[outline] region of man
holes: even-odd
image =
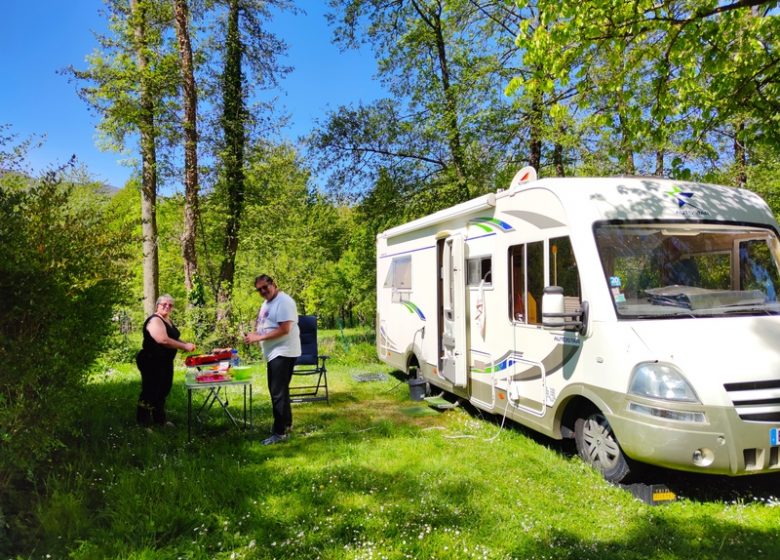
[[[294,300],[284,292],[280,291],[270,276],[263,274],[255,279],[255,288],[265,301],[262,305],[257,318],[256,331],[245,335],[244,339],[246,343],[260,342],[267,364],[267,378],[272,404],[274,422],[271,436],[263,441],[264,446],[286,441],[292,426],[292,417],[289,387],[296,359],[301,355],[301,350],[297,308]]]

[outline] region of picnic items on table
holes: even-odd
[[[211,383],[235,380],[236,381],[242,381],[251,377],[251,372],[249,366],[238,366],[239,358],[237,349],[227,348],[229,349],[219,349],[206,354],[192,355],[185,358],[185,366],[196,369],[195,378],[196,382],[201,383]]]
[[[187,356],[185,359],[185,365],[188,367],[198,367],[218,363],[224,361],[229,361],[233,358],[233,353],[232,349],[221,349],[223,350],[214,351],[210,353],[193,355]]]

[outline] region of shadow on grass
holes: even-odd
[[[774,473],[739,476],[716,475],[678,471],[646,465],[639,465],[638,483],[665,485],[679,497],[699,502],[731,503],[762,502],[780,504],[780,472]],[[556,453],[562,457],[569,459],[577,456],[573,439],[555,440],[509,419],[483,411],[466,400],[444,391],[441,395],[450,402],[456,402],[471,416],[515,432]],[[404,382],[407,378],[406,374],[399,369],[391,373],[397,379]]]
[[[186,440],[186,393],[176,386],[168,402],[180,427],[148,433],[133,425],[138,384],[130,381],[108,381],[87,386],[81,439],[72,443],[48,489],[54,498],[39,508],[42,529],[36,541],[35,556],[68,551],[73,558],[207,558],[236,556],[240,558],[342,558],[369,557],[368,552],[382,550],[388,557],[606,558],[688,557],[707,558],[777,557],[780,541],[773,524],[767,530],[721,519],[710,511],[697,513],[707,522],[695,524],[676,523],[659,507],[649,516],[646,509],[626,507],[632,516],[623,520],[630,528],[627,535],[599,540],[578,534],[570,522],[553,525],[543,504],[518,503],[523,491],[506,485],[517,473],[490,471],[488,457],[496,448],[462,442],[455,448],[438,438],[420,438],[420,428],[431,420],[404,415],[408,400],[370,388],[333,391],[331,404],[317,403],[294,408],[295,432],[287,444],[265,447],[259,444],[270,426],[270,406],[262,393],[254,401],[254,429],[236,430],[216,413]],[[571,503],[567,508],[583,514],[570,517],[597,529],[603,517],[615,517],[615,499],[607,491],[592,495],[593,504]],[[541,445],[568,456],[560,444],[512,423],[504,427],[527,436]],[[500,425],[502,419],[465,406],[470,414]],[[546,480],[528,480],[528,484],[545,488]],[[523,473],[523,464],[517,462],[516,472]]]

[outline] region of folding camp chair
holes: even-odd
[[[299,325],[302,355],[297,359],[290,388],[290,394],[291,402],[295,403],[319,401],[328,401],[328,394],[327,373],[325,363],[329,356],[318,354],[317,329],[317,317],[312,315],[299,316],[298,327]],[[306,384],[302,385],[295,385],[296,377],[302,377]]]

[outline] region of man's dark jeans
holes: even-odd
[[[288,429],[292,427],[292,417],[289,387],[291,380],[296,358],[292,357],[278,356],[267,363],[267,376],[268,386],[271,398],[274,421],[273,426],[273,433],[279,435],[284,435]]]

